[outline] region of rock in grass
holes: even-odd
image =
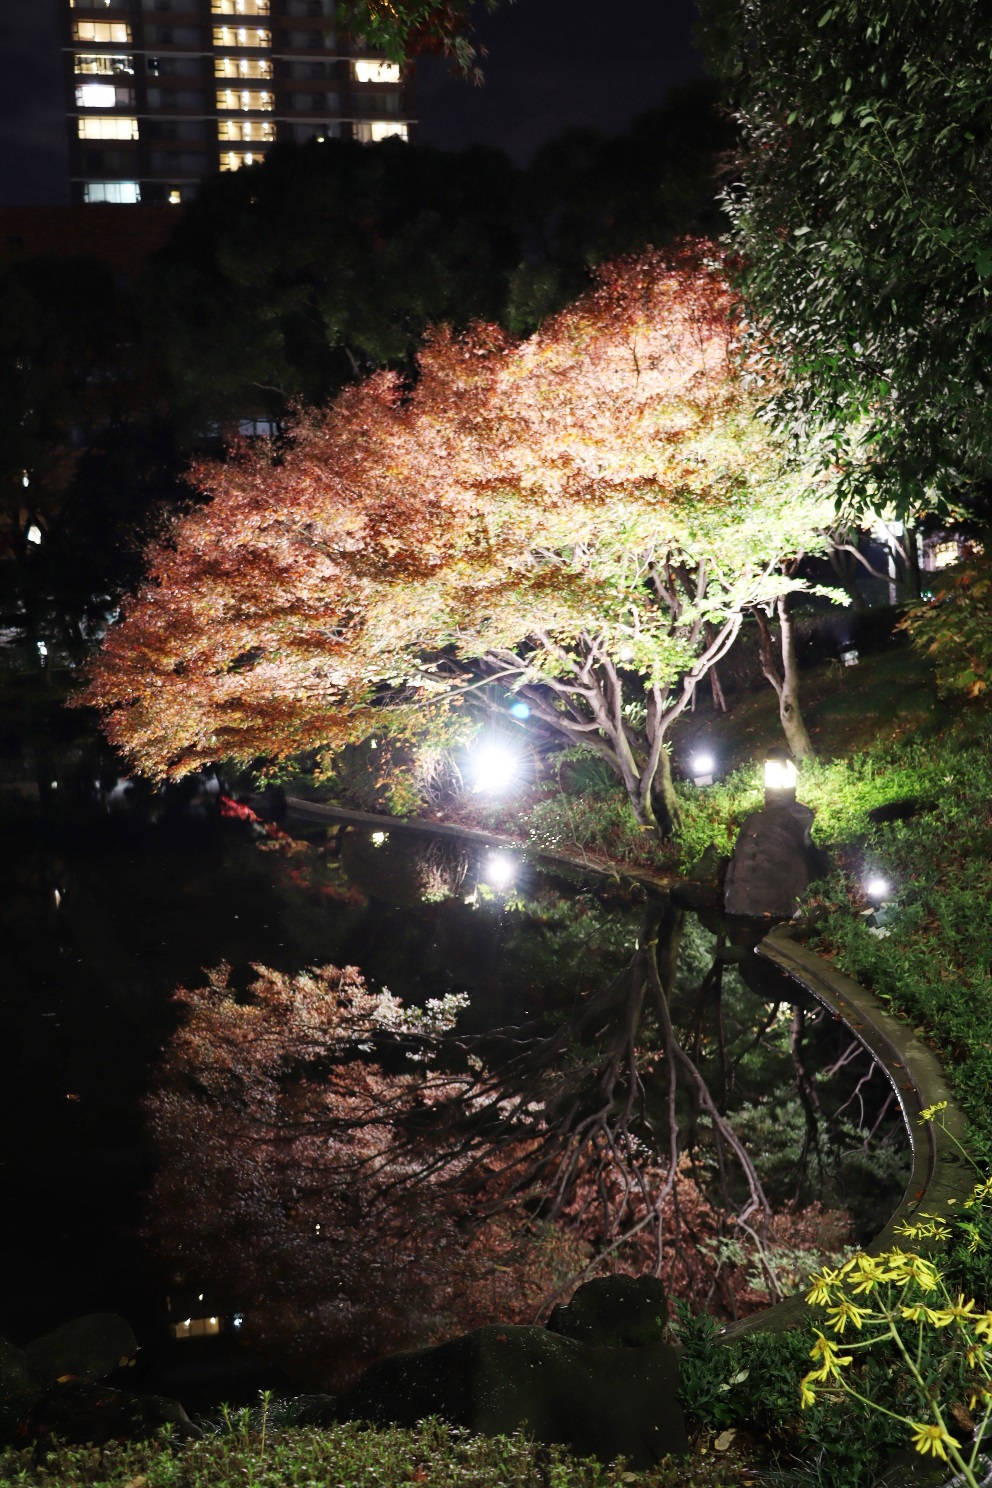
[[[559,1305],[553,1309],[547,1325],[551,1331],[568,1338],[600,1348],[639,1348],[664,1343],[668,1314],[667,1297],[663,1283],[655,1277],[614,1276],[593,1279],[578,1288],[567,1306]]]
[[[101,1378],[134,1358],[138,1347],[134,1333],[124,1318],[112,1313],[98,1313],[81,1316],[30,1342],[25,1351],[28,1368],[40,1384],[52,1384],[64,1376],[77,1375]]]
[[[18,1434],[22,1441],[46,1444],[55,1439],[70,1444],[89,1444],[100,1446],[114,1440],[141,1440],[153,1436],[160,1426],[170,1424],[178,1439],[197,1438],[203,1435],[176,1400],[154,1395],[132,1395],[79,1376],[50,1387],[31,1409]]]
[[[436,1347],[392,1356],[373,1365],[337,1402],[337,1418],[411,1427],[430,1415],[482,1435],[508,1435],[520,1429],[540,1442],[562,1444],[575,1454],[610,1462],[622,1454],[635,1469],[646,1469],[667,1455],[684,1456],[687,1450],[685,1420],[678,1400],[679,1368],[675,1349],[665,1343],[633,1348],[600,1348],[536,1327],[493,1324]]]

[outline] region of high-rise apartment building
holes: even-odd
[[[61,0],[69,126],[70,199],[76,203],[181,203],[191,198],[203,176],[256,163],[274,141],[348,137],[371,143],[392,136],[408,138],[412,120],[399,67],[336,35],[333,18],[336,0]]]

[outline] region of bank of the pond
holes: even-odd
[[[613,863],[603,855],[547,848],[534,841],[492,830],[437,821],[430,818],[406,818],[357,810],[346,806],[294,796],[286,796],[286,807],[298,820],[318,822],[335,821],[387,831],[403,830],[525,853],[541,862],[611,877],[625,876],[654,888],[669,890],[680,880],[676,871],[665,872],[644,864]]]

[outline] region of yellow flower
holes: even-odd
[[[969,1253],[973,1254],[977,1251],[981,1244],[981,1235],[977,1225],[967,1222],[961,1222],[960,1226],[969,1237],[967,1249]]]
[[[916,1451],[922,1454],[932,1453],[936,1457],[947,1460],[945,1443],[955,1447],[961,1446],[942,1426],[934,1424],[919,1424],[911,1422],[912,1444]]]
[[[984,1338],[992,1344],[992,1312],[987,1312],[977,1316],[972,1320],[972,1324],[975,1335],[980,1338]]]
[[[921,1111],[918,1120],[921,1124],[932,1120],[937,1112],[947,1108],[948,1102],[945,1100],[932,1104]]]
[[[861,1293],[869,1294],[881,1280],[885,1280],[884,1270],[879,1259],[865,1255],[858,1255],[848,1262],[842,1270],[842,1275],[847,1271],[856,1272],[858,1279],[850,1288],[855,1295]]]
[[[937,1290],[939,1280],[937,1272],[932,1263],[919,1255],[903,1252],[900,1248],[896,1247],[879,1259],[884,1263],[884,1268],[880,1273],[879,1279],[903,1286],[914,1280],[923,1292]]]
[[[930,1238],[945,1239],[950,1238],[951,1231],[943,1219],[938,1216],[926,1214],[920,1214],[914,1224],[903,1220],[895,1229],[897,1233],[905,1235],[910,1238]]]
[[[922,1304],[901,1308],[901,1316],[908,1321],[917,1321],[926,1320],[936,1327],[943,1327],[948,1325],[953,1321],[954,1315],[952,1311],[944,1309],[931,1309]]]
[[[825,1381],[832,1376],[840,1379],[840,1368],[852,1362],[853,1355],[839,1356],[836,1345],[817,1330],[813,1330],[817,1337],[809,1356],[814,1360],[818,1358],[822,1360],[821,1368],[808,1373],[807,1379]]]
[[[974,1186],[971,1196],[965,1201],[964,1206],[969,1208],[973,1207],[992,1194],[992,1177]]]
[[[969,1299],[966,1303],[963,1297],[963,1293],[959,1293],[955,1302],[947,1309],[954,1320],[960,1323],[966,1321],[972,1321],[976,1305],[974,1299]]]
[[[819,1306],[824,1305],[832,1300],[832,1288],[836,1285],[841,1273],[825,1267],[822,1272],[815,1274],[810,1278],[811,1284],[811,1289],[806,1295],[806,1300],[809,1304]]]
[[[811,1373],[802,1379],[801,1384],[801,1408],[804,1409],[808,1406],[814,1404],[816,1400],[816,1394],[810,1382],[814,1377]]]
[[[856,1328],[861,1329],[865,1318],[869,1318],[873,1315],[869,1309],[859,1307],[850,1301],[846,1299],[836,1306],[827,1309],[827,1314],[830,1321],[828,1325],[836,1334],[843,1334],[848,1321],[852,1322]]]

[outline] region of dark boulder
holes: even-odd
[[[436,1347],[392,1356],[372,1366],[337,1402],[337,1418],[411,1427],[430,1415],[482,1435],[500,1435],[522,1430],[539,1442],[563,1444],[575,1454],[609,1462],[622,1455],[637,1469],[646,1469],[667,1455],[684,1456],[687,1450],[685,1423],[678,1397],[679,1369],[676,1350],[665,1343],[628,1349],[594,1347],[537,1327],[493,1324]]]
[[[41,1389],[29,1370],[25,1353],[5,1338],[0,1337],[0,1443],[8,1443],[14,1439],[15,1431],[41,1393]]]
[[[70,1444],[103,1445],[112,1440],[141,1440],[152,1436],[162,1425],[169,1424],[180,1440],[203,1435],[179,1403],[166,1397],[151,1395],[131,1395],[86,1378],[72,1378],[48,1388],[31,1409],[18,1431],[20,1441],[46,1443],[56,1438]]]
[[[548,1321],[548,1329],[564,1337],[600,1348],[640,1348],[664,1343],[667,1328],[668,1308],[664,1284],[652,1276],[632,1277],[622,1275],[594,1279],[578,1288],[567,1306],[561,1305],[554,1308]]]
[[[27,1366],[40,1384],[52,1384],[66,1375],[84,1375],[99,1379],[134,1359],[138,1346],[133,1331],[124,1318],[112,1313],[95,1313],[76,1318],[28,1344],[25,1351]]]
[[[814,813],[809,807],[793,800],[769,805],[747,816],[740,829],[724,887],[724,909],[729,916],[791,918],[796,915],[800,898],[814,879],[822,876],[826,868],[826,856],[813,845],[810,834]]]

